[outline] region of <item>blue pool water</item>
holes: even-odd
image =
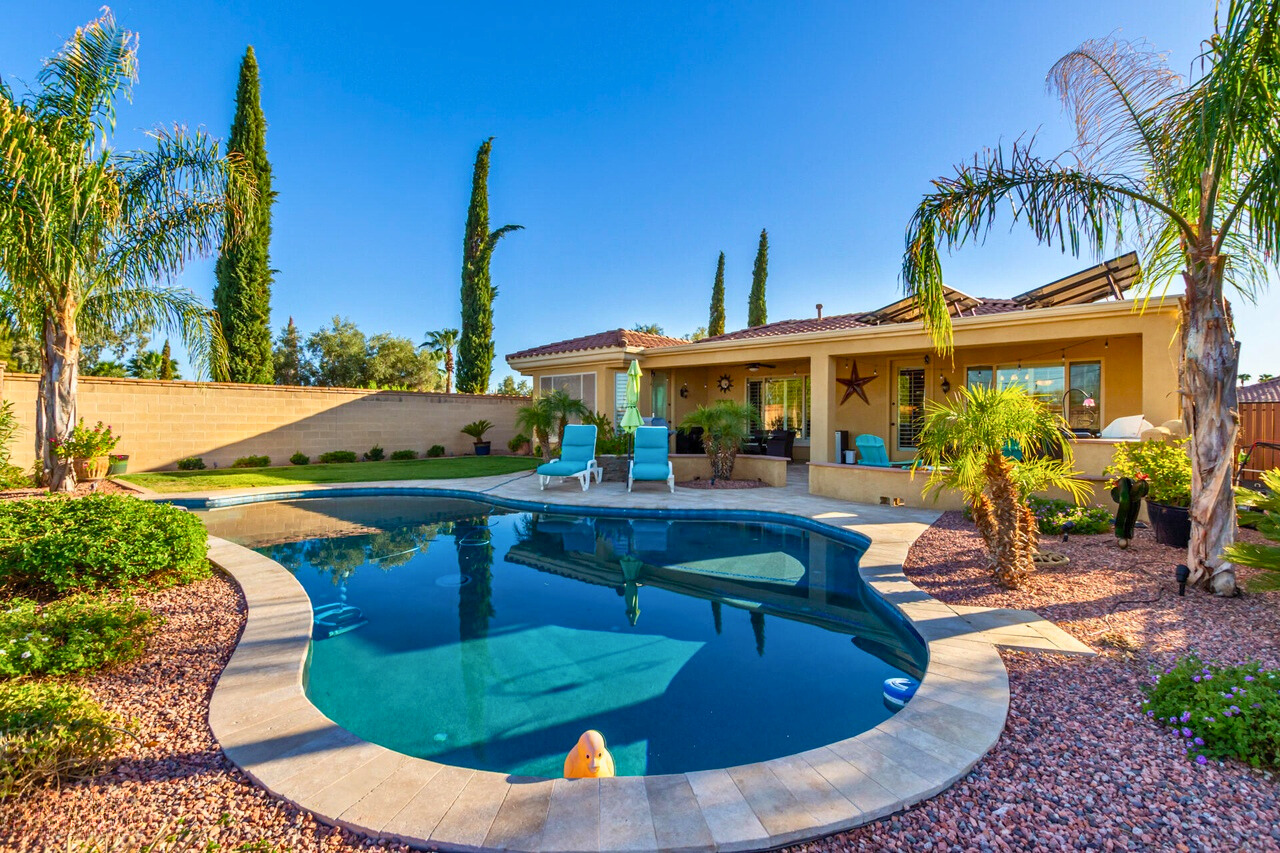
[[[302,499],[210,510],[201,514],[213,533],[257,549],[292,571],[310,595],[316,619],[308,677],[308,695],[325,714],[357,735],[400,752],[457,765],[522,775],[561,776],[563,757],[586,728],[604,732],[620,775],[660,774],[729,766],[782,756],[850,737],[890,717],[881,695],[883,679],[904,674],[920,677],[927,653],[912,630],[859,580],[857,547],[792,525],[760,522],[603,517],[522,512],[457,498],[375,496]]]

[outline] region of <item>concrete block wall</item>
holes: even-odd
[[[79,414],[89,425],[101,419],[123,438],[116,452],[130,454],[129,471],[169,469],[182,457],[201,456],[209,466],[228,467],[236,458],[252,455],[269,455],[273,465],[287,464],[289,456],[299,451],[313,457],[330,450],[350,450],[360,454],[379,444],[389,456],[393,450],[410,449],[423,453],[434,444],[443,445],[451,456],[472,453],[472,439],[458,432],[463,425],[484,418],[496,425],[487,435],[495,453],[507,453],[506,443],[516,434],[516,410],[530,401],[523,397],[301,387],[268,386],[82,377],[78,394]],[[0,398],[12,401],[21,429],[12,446],[13,464],[29,469],[35,459],[34,434],[38,377],[25,374],[4,374],[0,367]]]

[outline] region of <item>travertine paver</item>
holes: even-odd
[[[668,776],[591,780],[536,780],[443,765],[402,755],[362,741],[331,723],[305,699],[302,684],[311,626],[310,603],[298,582],[277,564],[249,550],[211,538],[211,559],[240,582],[250,607],[245,630],[210,702],[210,725],[230,758],[268,789],[332,822],[366,833],[433,849],[534,851],[759,850],[847,828],[887,815],[935,794],[965,774],[997,740],[1008,709],[1008,678],[994,644],[1076,653],[1090,653],[1050,623],[1026,612],[954,607],[932,599],[901,574],[906,551],[938,513],[902,508],[854,505],[808,495],[801,470],[785,488],[718,492],[647,492],[628,495],[623,485],[603,483],[584,493],[575,488],[539,490],[533,476],[257,490],[239,496],[217,493],[217,502],[358,488],[463,489],[484,497],[558,505],[660,509],[709,508],[785,513],[864,535],[872,541],[861,562],[862,578],[917,626],[929,647],[930,665],[915,698],[904,710],[872,730],[823,748],[752,765]]]

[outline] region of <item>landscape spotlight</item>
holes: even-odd
[[[1190,576],[1190,570],[1188,566],[1184,564],[1179,564],[1176,568],[1175,573],[1176,579],[1179,585],[1179,596],[1185,596],[1186,586]]]

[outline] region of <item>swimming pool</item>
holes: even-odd
[[[605,733],[620,775],[675,773],[761,761],[836,742],[876,726],[893,714],[880,699],[884,678],[922,673],[926,649],[912,629],[860,581],[857,570],[860,542],[830,537],[799,525],[750,520],[681,519],[668,512],[619,517],[552,511],[529,512],[462,498],[373,496],[299,499],[217,509],[202,513],[213,534],[256,548],[294,572],[311,598],[315,619],[307,692],[320,711],[362,738],[404,753],[449,764],[521,775],[559,776],[564,755],[585,728]]]

